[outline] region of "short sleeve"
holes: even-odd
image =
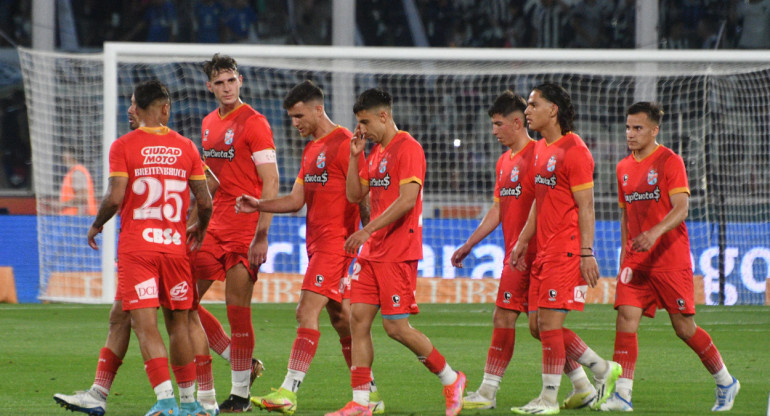
[[[262,116],[255,116],[248,118],[244,126],[244,132],[248,142],[249,148],[251,154],[268,149],[275,149],[272,131],[266,118]]]
[[[128,170],[126,162],[125,147],[123,140],[116,140],[111,146],[109,154],[109,176],[117,176],[128,177]]]
[[[665,178],[668,189],[668,194],[671,195],[679,193],[685,193],[690,194],[689,186],[686,171],[683,160],[679,155],[674,154],[666,160],[665,169]]]
[[[399,151],[398,160],[397,172],[399,180],[399,186],[411,182],[416,182],[423,186],[426,168],[426,161],[422,147],[416,142],[409,142],[409,144]]]
[[[622,187],[622,180],[621,167],[623,162],[622,161],[617,164],[616,169],[616,176],[618,195],[618,203],[620,208],[625,208],[625,202],[624,195]]]
[[[192,141],[188,140],[188,151],[191,156],[192,164],[192,168],[190,176],[190,180],[206,180],[203,162],[197,148]]]
[[[581,190],[593,188],[594,159],[586,146],[577,145],[572,148],[566,156],[565,161],[568,174],[568,183],[572,192],[576,192]]]

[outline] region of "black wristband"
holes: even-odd
[[[594,257],[596,257],[592,254],[588,254],[590,255],[580,255],[581,258]]]

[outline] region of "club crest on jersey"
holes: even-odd
[[[657,183],[658,179],[658,172],[657,172],[653,169],[652,169],[648,172],[647,179],[647,183],[650,185],[654,185]]]
[[[677,304],[679,310],[684,310],[686,306],[686,303],[684,299],[680,298],[676,300]]]
[[[323,275],[319,274],[318,273],[315,277],[315,286],[320,287],[322,286],[324,279]]]
[[[380,163],[378,169],[379,173],[385,173],[385,172],[387,168],[387,164],[388,162],[386,158],[383,158]]]
[[[547,171],[552,172],[555,170],[556,166],[556,160],[555,156],[551,156],[551,157],[548,161],[546,167]]]
[[[515,166],[511,172],[510,178],[511,182],[514,182],[518,181],[520,171],[519,170],[518,166]]]
[[[623,180],[622,184],[623,186],[627,186],[628,176],[629,175],[625,174],[623,176]]]
[[[399,307],[400,305],[400,296],[398,295],[392,295],[391,300],[392,298],[393,306],[394,307]]]
[[[318,169],[322,169],[325,167],[326,161],[326,157],[325,152],[322,152],[317,156],[316,165]]]
[[[549,296],[548,300],[551,301],[556,301],[557,293],[558,292],[554,289],[549,289],[548,292],[548,296]]]
[[[234,139],[234,133],[233,129],[228,129],[225,134],[225,136],[224,141],[225,145],[230,145],[233,143]]]
[[[207,140],[209,133],[209,129],[206,129],[203,136],[202,141],[207,141]]]
[[[509,304],[511,301],[512,296],[511,292],[507,291],[506,290],[503,294],[503,302],[507,304]]]

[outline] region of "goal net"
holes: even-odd
[[[200,145],[200,120],[217,105],[207,88],[201,63],[219,51],[237,58],[244,81],[241,98],[268,118],[277,146],[282,195],[291,190],[306,140],[297,134],[281,105],[288,89],[308,78],[325,90],[327,112],[335,122],[352,129],[355,122],[351,107],[358,93],[375,86],[387,90],[394,96],[394,118],[399,128],[410,132],[423,146],[427,160],[427,175],[424,187],[424,258],[419,264],[419,276],[447,278],[499,278],[505,252],[499,229],[475,247],[461,270],[451,267],[451,253],[469,236],[492,202],[495,162],[504,149],[491,134],[491,124],[486,110],[503,90],[510,89],[526,98],[533,86],[548,80],[563,85],[570,93],[576,110],[575,131],[585,140],[595,159],[596,252],[603,278],[617,275],[620,238],[615,166],[628,152],[625,143],[625,109],[636,100],[656,100],[665,112],[658,141],[680,153],[686,162],[692,196],[688,220],[694,273],[703,277],[704,303],[764,304],[770,268],[770,101],[770,60],[760,54],[740,52],[506,50],[295,47],[244,45],[165,45],[106,43],[104,54],[53,54],[20,49],[32,138],[35,190],[39,201],[40,299],[78,301],[111,301],[114,288],[115,230],[106,228],[100,253],[88,248],[84,237],[93,217],[56,215],[45,205],[56,200],[65,166],[59,156],[63,143],[75,145],[80,162],[91,170],[99,197],[104,191],[108,143],[129,130],[126,113],[135,84],[154,77],[168,85],[173,99],[170,126]],[[269,258],[261,272],[300,274],[306,269],[304,213],[276,216],[270,231]]]

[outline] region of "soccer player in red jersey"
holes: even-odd
[[[593,159],[586,145],[572,130],[574,111],[569,94],[561,87],[551,83],[544,83],[534,88],[529,97],[525,116],[531,129],[540,133],[543,138],[536,143],[531,177],[535,186],[535,199],[527,221],[509,259],[511,266],[523,270],[527,268],[526,256],[529,241],[536,235],[537,255],[531,266],[530,292],[531,308],[536,305],[538,309],[538,328],[543,350],[543,388],[539,396],[526,405],[512,408],[513,412],[519,414],[559,414],[557,397],[562,371],[570,372],[565,367],[567,357],[592,369],[596,383],[597,397],[589,404],[596,408],[608,398],[621,369],[618,364],[601,358],[572,331],[563,327],[567,313],[571,310],[583,310],[588,285],[595,286],[599,275],[598,265],[593,254],[594,224],[593,191]]]
[[[95,239],[105,223],[120,209],[122,214],[118,250],[118,298],[123,301],[123,308],[130,313],[131,325],[138,339],[147,374],[158,400],[148,414],[159,415],[173,415],[181,411],[196,415],[208,415],[194,397],[196,371],[189,335],[189,311],[193,304],[195,295],[185,241],[195,246],[202,242],[212,210],[211,201],[199,152],[191,141],[166,127],[170,111],[169,95],[165,86],[158,81],[148,81],[138,85],[134,92],[137,118],[142,122],[139,128],[123,136],[113,143],[110,150],[110,176],[108,190],[88,234],[89,246],[99,249]],[[169,338],[171,364],[179,389],[181,405],[177,406],[168,369],[168,355],[157,326],[157,309],[162,307]],[[187,235],[185,220],[191,191],[195,195],[200,225],[194,233]]]
[[[617,164],[619,203],[621,210],[621,269],[618,276],[615,305],[617,316],[614,360],[622,364],[623,372],[616,385],[616,391],[600,410],[633,411],[632,400],[633,377],[638,353],[637,332],[642,316],[654,317],[657,308],[666,308],[675,332],[699,357],[703,364],[716,381],[716,401],[711,411],[726,411],[731,409],[741,384],[730,374],[709,334],[695,324],[694,287],[688,232],[684,221],[688,215],[689,201],[689,186],[682,158],[656,141],[663,112],[654,102],[637,102],[627,109],[626,136],[631,154]]]
[[[424,153],[420,144],[406,132],[398,130],[392,116],[392,98],[386,91],[371,89],[361,93],[353,107],[358,123],[350,145],[350,159],[346,184],[347,197],[350,202],[359,203],[369,194],[371,202],[371,222],[348,237],[344,245],[346,252],[353,254],[363,245],[357,261],[361,266],[359,276],[352,281],[351,306],[352,361],[351,374],[351,385],[353,389],[353,400],[344,407],[326,416],[369,415],[371,368],[374,352],[371,337],[371,326],[378,311],[382,313],[384,329],[389,336],[409,348],[428,369],[437,375],[444,386],[447,415],[456,415],[460,412],[466,379],[463,373],[454,371],[425,335],[410,325],[408,316],[419,312],[415,297],[418,260],[422,258],[422,187],[425,176],[426,164]],[[359,161],[365,146],[365,138],[372,140],[375,144],[367,160],[368,165],[360,166]]]
[[[242,76],[238,73],[236,60],[228,56],[216,54],[203,65],[208,78],[207,86],[217,99],[219,106],[204,118],[202,125],[202,146],[206,163],[220,180],[220,186],[214,198],[214,210],[208,232],[201,248],[193,257],[193,271],[201,298],[215,280],[224,281],[228,317],[232,337],[227,337],[219,321],[201,306],[198,312],[211,347],[230,361],[232,386],[230,396],[218,406],[223,413],[248,411],[251,407],[249,390],[253,366],[262,364],[252,359],[254,347],[254,332],[251,320],[251,299],[259,268],[266,260],[268,243],[267,236],[273,214],[236,214],[234,207],[237,197],[246,194],[268,199],[275,198],[278,190],[278,173],[272,132],[266,118],[240,99]]]
[[[462,268],[462,262],[476,245],[502,223],[506,255],[510,253],[526,220],[534,198],[534,184],[527,180],[534,156],[534,142],[528,135],[524,114],[527,104],[524,98],[507,89],[495,101],[488,111],[492,124],[492,133],[502,145],[508,148],[498,159],[495,170],[496,180],[493,203],[476,229],[468,238],[466,242],[455,251],[451,259],[453,266]],[[528,313],[529,270],[521,271],[510,267],[505,257],[493,318],[494,329],[481,385],[477,391],[469,393],[463,400],[463,409],[491,409],[496,407],[496,392],[513,354],[515,341],[515,324],[521,312]],[[536,333],[536,314],[530,314],[530,325]],[[528,256],[530,261],[534,259],[535,244],[530,244]]]
[[[112,384],[128,348],[131,330],[130,313],[124,310],[120,292],[117,292],[109,316],[109,328],[105,345],[100,351],[97,368],[92,386],[87,390],[79,391],[72,395],[55,394],[54,398],[57,403],[69,410],[81,412],[96,416],[103,415],[106,410],[106,400],[109,394]],[[136,106],[135,97],[132,97],[131,104],[127,111],[130,130],[136,130],[140,124],[136,114]],[[211,193],[214,193],[219,184],[217,179],[204,164],[206,176],[207,187]],[[195,331],[204,331],[197,320],[197,315],[193,309],[190,314],[190,321],[191,340]],[[204,332],[202,341],[206,343],[205,347],[198,348],[207,351],[208,347]],[[198,379],[199,394],[204,387]],[[196,379],[202,375],[196,371]],[[211,383],[213,389],[213,379]]]
[[[293,87],[286,96],[283,105],[299,133],[312,139],[304,149],[299,173],[290,194],[273,200],[257,199],[246,194],[236,200],[236,212],[296,212],[307,204],[306,235],[309,264],[305,275],[296,314],[299,326],[290,356],[286,377],[278,390],[261,397],[252,397],[252,402],[259,408],[293,414],[297,406],[296,394],[306,375],[315,354],[319,339],[319,314],[325,308],[339,337],[346,363],[350,366],[350,283],[347,274],[354,255],[344,251],[344,240],[359,228],[359,206],[346,200],[345,187],[349,161],[351,132],[344,127],[334,124],[325,112],[323,91],[310,80]],[[385,411],[373,382],[369,405],[377,414]],[[364,165],[364,154],[359,154],[359,165]],[[365,214],[369,211],[365,204],[361,204]]]

